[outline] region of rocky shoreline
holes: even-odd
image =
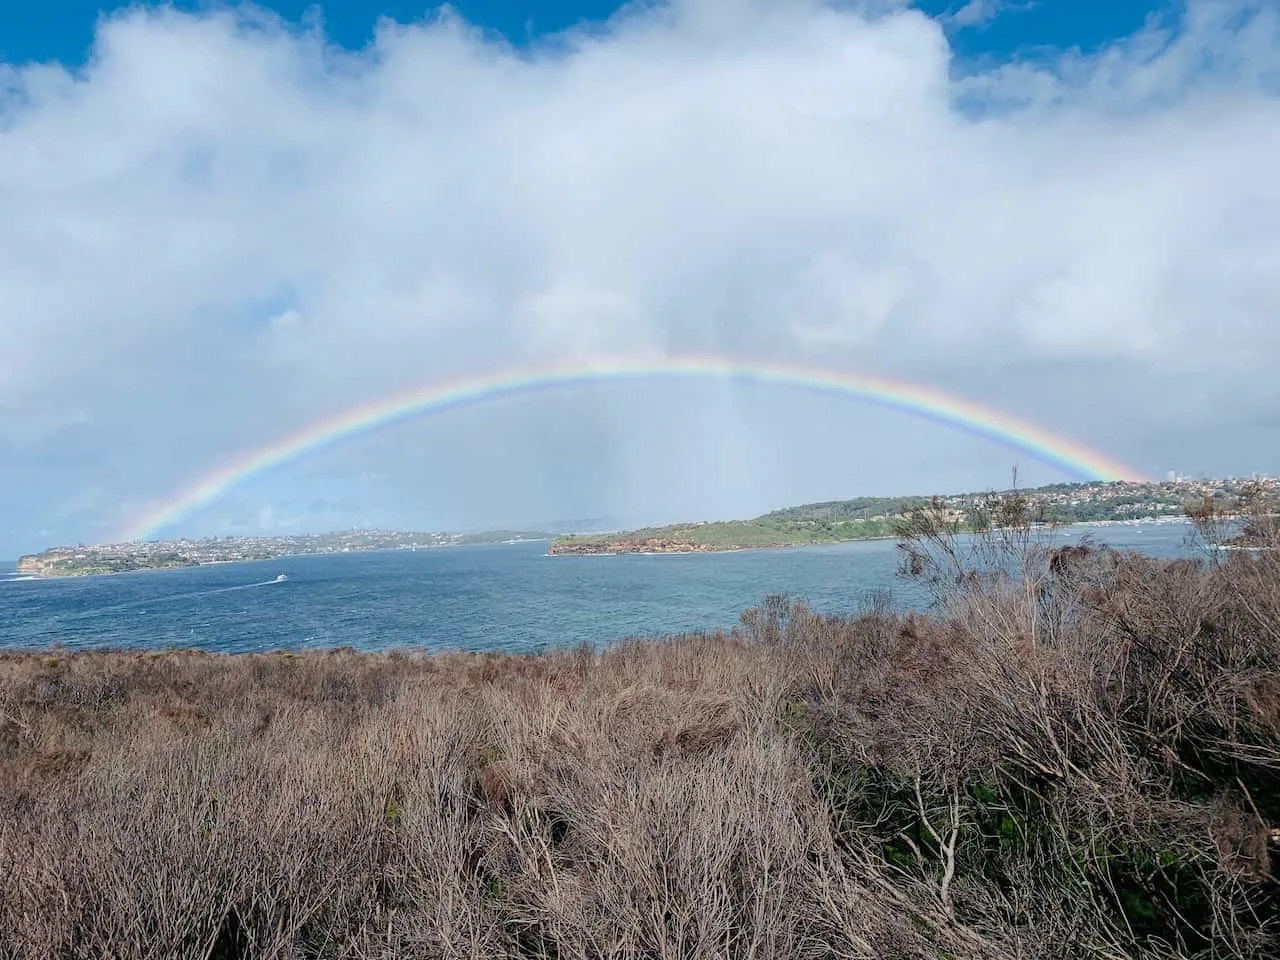
[[[611,555],[633,553],[672,554],[719,552],[745,548],[739,547],[721,547],[676,540],[655,538],[642,541],[619,539],[583,542],[553,542],[548,549],[548,555]]]

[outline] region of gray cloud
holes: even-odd
[[[362,401],[465,372],[599,353],[706,351],[881,373],[936,384],[1107,447],[1155,473],[1184,459],[1149,438],[1213,434],[1214,470],[1280,467],[1233,425],[1275,408],[1280,266],[1280,24],[1270,3],[1193,3],[1177,35],[1151,30],[1091,56],[973,70],[953,62],[940,23],[895,4],[832,8],[815,2],[681,0],[517,53],[446,14],[414,27],[384,24],[370,50],[348,54],[252,8],[199,15],[134,10],[104,22],[91,63],[74,73],[52,65],[0,67],[0,439],[11,444],[5,484],[32,484],[29,507],[0,514],[0,549],[52,526],[72,538],[104,535],[229,457]],[[944,465],[902,445],[943,441],[870,412],[860,429],[881,439],[880,467],[854,455],[821,464],[831,482],[761,465],[767,416],[740,412],[757,401],[705,391],[665,453],[698,461],[700,477],[648,479],[664,448],[654,393],[553,404],[512,436],[513,405],[482,410],[475,427],[518,447],[541,494],[512,493],[520,474],[452,482],[538,516],[742,508],[842,485],[927,487],[989,474],[992,450],[964,441]],[[596,501],[572,511],[556,491],[582,493],[551,439],[580,429],[602,448],[589,480]],[[86,417],[114,452],[94,464],[51,461],[49,445]],[[348,457],[352,477],[375,461],[400,478],[413,457],[390,439]],[[439,499],[399,518],[416,527],[480,514],[477,493],[456,511]],[[478,438],[454,432],[436,460],[458,460]],[[299,489],[294,519],[305,525],[313,491]],[[241,519],[272,505],[244,496]]]

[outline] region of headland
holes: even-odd
[[[936,504],[961,529],[979,529],[991,498],[1007,498],[1016,492],[1007,490],[996,493],[967,493],[944,496],[865,497],[808,504],[777,510],[749,520],[683,523],[621,532],[559,537],[552,542],[548,552],[554,555],[609,555],[629,553],[694,553],[803,546],[896,537],[914,512]],[[1063,525],[1085,523],[1177,519],[1211,501],[1220,509],[1230,509],[1246,490],[1261,485],[1275,492],[1280,491],[1280,479],[1228,479],[1190,481],[1062,483],[1015,491],[1026,500],[1038,522]]]

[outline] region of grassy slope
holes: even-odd
[[[675,524],[616,533],[560,537],[553,541],[552,551],[622,551],[640,549],[656,541],[672,546],[683,544],[711,550],[720,550],[833,543],[855,540],[893,537],[896,529],[894,518],[930,501],[923,497],[897,497],[893,498],[867,498],[811,504],[781,509],[749,520]]]

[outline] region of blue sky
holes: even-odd
[[[1177,19],[1178,4],[1146,0],[998,0],[922,0],[914,5],[931,16],[947,17],[968,6],[985,12],[973,22],[948,24],[956,51],[962,56],[1006,58],[1031,55],[1042,48],[1094,51],[1101,45],[1139,30],[1149,16]],[[92,45],[94,26],[100,11],[113,12],[132,5],[101,0],[45,0],[0,4],[0,62],[55,61],[71,65],[82,63]],[[461,0],[451,5],[469,22],[499,32],[515,44],[527,44],[530,39],[576,26],[603,22],[621,5],[607,0],[529,3]],[[259,4],[296,23],[319,11],[330,40],[349,49],[360,49],[371,40],[375,22],[383,16],[406,24],[421,19],[437,6],[415,2],[366,2],[350,0],[310,3],[299,0],[279,0]],[[180,10],[206,10],[211,4],[182,0],[171,5]]]
[[[0,4],[0,558],[58,543],[111,540],[226,465],[350,409],[456,378],[564,364],[577,357],[712,354],[884,377],[932,387],[1015,416],[1154,475],[1280,473],[1280,324],[1280,0],[1193,0],[1185,5],[1053,0],[827,3],[822,0],[680,0],[640,9],[564,44],[536,40],[611,15],[609,5],[458,3],[461,22],[423,17],[425,6],[324,3],[322,32],[277,27],[239,11],[191,4],[138,8],[49,0]],[[955,429],[866,405],[751,386],[611,384],[492,402],[363,435],[257,477],[166,530],[173,534],[259,533],[364,526],[462,530],[592,516],[637,523],[751,515],[788,504],[850,496],[991,488],[1006,483],[1014,460],[1027,484],[1069,477]],[[301,23],[309,6],[276,4],[287,25]],[[380,13],[403,25],[372,38]]]

